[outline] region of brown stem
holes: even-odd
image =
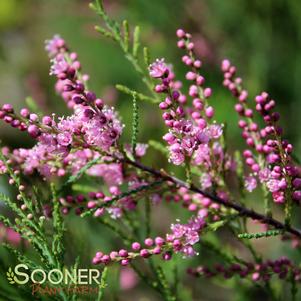
[[[189,185],[185,182],[181,180],[162,171],[157,170],[143,164],[137,161],[133,161],[129,159],[124,159],[124,162],[135,167],[139,169],[147,172],[157,177],[166,181],[169,181],[179,186],[184,187],[191,191],[201,194],[204,196],[209,198],[215,202],[224,206],[228,208],[231,208],[238,212],[242,216],[248,217],[261,222],[265,224],[269,224],[277,229],[281,229],[290,233],[300,238],[301,238],[301,231],[291,226],[285,224],[275,219],[259,213],[253,210],[254,209],[249,209],[239,204],[229,200],[225,200],[215,195],[200,189],[194,185]]]

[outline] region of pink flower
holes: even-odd
[[[269,179],[266,184],[268,188],[271,192],[276,192],[280,190],[279,183],[280,181],[276,179]]]
[[[196,255],[197,254],[195,250],[194,250],[192,246],[188,245],[189,246],[184,246],[181,250],[181,251],[184,255],[186,257],[191,257]]]
[[[212,187],[212,176],[211,178],[210,174],[206,173],[203,173],[200,179],[201,184],[202,188],[202,189],[206,189]]]
[[[113,109],[109,108],[103,108],[103,114],[94,116],[96,117],[84,123],[82,129],[85,133],[85,138],[88,144],[98,146],[107,151],[117,140],[120,136],[123,130],[123,126],[119,120],[117,114]]]
[[[181,150],[177,150],[173,151],[171,148],[170,153],[170,159],[172,163],[176,165],[180,165],[184,163],[185,159],[185,157]]]
[[[63,47],[65,45],[65,41],[58,35],[56,35],[50,40],[46,40],[45,43],[45,48],[47,52],[48,52],[50,57],[52,57],[58,53],[61,47]]]
[[[62,73],[64,73],[68,70],[69,64],[68,64],[63,56],[61,56],[52,60],[52,65],[50,71],[50,75],[58,75]]]
[[[162,201],[162,197],[158,194],[152,194],[151,197],[152,204],[157,205]]]
[[[184,236],[186,232],[186,229],[184,225],[180,224],[172,224],[171,227],[173,237],[178,238],[180,238]]]
[[[205,226],[204,215],[200,215],[190,219],[187,224],[182,224],[178,223],[176,224],[172,224],[171,227],[172,233],[167,235],[167,239],[171,241],[176,240],[181,242],[180,246],[175,249],[175,251],[183,253],[185,257],[194,256],[196,253],[192,246],[198,242],[200,238],[199,231]]]
[[[21,238],[20,234],[15,231],[11,228],[6,228],[6,240],[10,243],[16,246],[20,244],[21,240]]]
[[[268,181],[268,180],[270,177],[271,171],[267,168],[264,169],[259,172],[259,178],[261,183]]]
[[[0,160],[0,174],[3,174],[7,172],[7,169],[4,163],[2,163],[4,162]]]
[[[122,209],[118,207],[111,207],[107,209],[107,211],[110,215],[112,219],[116,219],[121,218],[122,214]]]
[[[176,137],[170,132],[169,132],[163,136],[163,138],[169,145],[173,144],[176,140]]]
[[[283,204],[285,202],[285,198],[284,193],[283,191],[275,191],[277,192],[273,192],[272,194],[274,202],[277,203]]]
[[[217,138],[221,137],[222,133],[223,133],[223,129],[221,125],[214,124],[209,126],[207,132],[208,130],[209,137],[212,139],[219,139]]]
[[[112,186],[117,185],[121,185],[123,181],[123,176],[121,164],[113,163],[109,164],[98,164],[91,167],[86,173],[90,175],[103,177],[103,178],[107,185]]]
[[[197,139],[200,144],[205,144],[209,142],[209,136],[207,131],[200,130],[202,131],[198,131],[198,133],[196,135]]]
[[[196,143],[194,139],[195,138],[190,137],[186,137],[182,139],[181,145],[183,149],[183,151],[184,149],[186,153],[189,157],[190,156],[193,154],[194,149],[196,145]]]
[[[138,157],[143,157],[145,154],[148,147],[148,145],[146,144],[138,143],[136,146],[135,151],[135,155]],[[132,151],[131,146],[130,144],[126,144],[125,147],[125,149],[129,152],[131,152]]]
[[[130,268],[125,267],[120,270],[120,286],[122,290],[129,290],[133,288],[137,285],[138,281],[138,278],[135,272]]]
[[[67,146],[71,144],[72,142],[72,135],[69,133],[67,132],[63,132],[65,133],[61,133],[57,135],[57,140],[59,144],[63,146]]]
[[[138,143],[136,146],[135,150],[137,158],[138,157],[143,157],[145,154],[148,147],[148,145],[146,144]]]
[[[195,152],[194,155],[194,160],[196,165],[199,165],[206,164],[210,163],[210,149],[208,145],[206,144],[201,144]]]
[[[164,59],[156,59],[156,61],[149,66],[149,73],[151,77],[155,78],[159,78],[163,77],[164,74],[169,70],[166,64]]]
[[[255,177],[251,176],[249,176],[245,178],[245,185],[246,191],[247,189],[250,193],[251,192],[255,189],[256,189],[257,185],[257,181]]]

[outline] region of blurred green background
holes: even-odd
[[[296,154],[301,154],[301,141],[299,117],[301,113],[301,96],[300,92],[301,80],[301,2],[297,0],[154,0],[106,0],[105,6],[110,15],[119,20],[128,19],[130,24],[141,25],[143,42],[150,47],[152,58],[165,57],[167,61],[173,63],[180,80],[184,78],[185,67],[181,62],[181,51],[176,48],[175,30],[180,27],[192,33],[196,46],[197,55],[204,61],[203,72],[207,80],[207,85],[212,87],[214,92],[212,103],[215,107],[218,121],[227,123],[229,144],[231,149],[244,147],[237,126],[237,117],[233,108],[234,101],[229,92],[222,87],[222,75],[219,68],[221,60],[227,56],[238,68],[238,72],[243,78],[252,98],[265,89],[277,101],[278,109],[281,113],[285,135],[295,146]],[[72,50],[78,52],[84,71],[91,76],[90,87],[107,102],[118,108],[126,125],[130,123],[131,113],[129,109],[130,98],[116,91],[113,86],[120,83],[142,92],[147,92],[131,66],[124,58],[118,46],[95,32],[94,25],[101,22],[88,7],[89,0],[0,0],[0,104],[10,102],[17,108],[24,107],[24,99],[31,95],[45,113],[67,114],[68,112],[63,101],[54,92],[54,79],[49,77],[49,62],[44,49],[44,41],[58,33],[66,40]],[[141,124],[139,138],[140,142],[147,142],[149,138],[160,138],[165,131],[158,108],[140,104]],[[24,135],[2,123],[0,127],[0,136],[4,143],[14,147],[30,146],[33,142]],[[88,260],[110,234],[102,234],[100,239],[95,231],[82,247]],[[194,300],[222,300],[211,290],[211,298],[208,297],[210,287],[207,282],[207,291],[195,286]],[[156,300],[156,296],[142,299],[143,293],[137,289],[133,299],[131,293],[125,294],[120,300]],[[74,235],[80,240],[85,236],[86,225],[81,220],[82,225]],[[233,300],[230,293],[225,289],[223,300]],[[125,130],[125,139],[129,137],[130,131]]]

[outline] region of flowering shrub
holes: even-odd
[[[47,116],[23,107],[19,113],[8,103],[1,106],[0,118],[13,127],[30,135],[36,142],[32,148],[9,149],[3,145],[1,154],[0,171],[18,191],[14,201],[1,193],[1,198],[14,214],[14,218],[1,217],[1,241],[23,263],[48,270],[64,268],[64,256],[68,249],[65,220],[74,213],[78,219],[93,219],[112,230],[124,246],[114,250],[102,250],[102,244],[89,261],[103,272],[102,283],[106,282],[107,271],[118,265],[122,265],[121,286],[130,289],[138,282],[137,275],[159,294],[162,300],[185,300],[179,288],[186,285],[176,270],[174,280],[165,272],[165,261],[188,262],[187,276],[197,282],[196,276],[210,278],[217,277],[232,278],[244,285],[246,291],[257,287],[272,300],[278,300],[278,293],[271,284],[278,280],[283,287],[290,286],[292,298],[296,300],[301,271],[297,263],[287,257],[263,259],[251,240],[273,236],[292,241],[292,247],[299,247],[301,232],[293,224],[293,212],[301,200],[301,172],[291,144],[285,139],[279,122],[280,116],[275,110],[276,103],[266,91],[255,97],[255,101],[250,100],[235,67],[227,60],[222,61],[221,70],[224,75],[223,85],[231,92],[236,100],[235,110],[240,116],[239,124],[247,148],[241,152],[228,151],[225,133],[226,127],[214,120],[215,111],[211,103],[214,93],[207,85],[202,69],[202,61],[195,57],[193,38],[181,28],[177,30],[177,47],[183,50],[182,62],[187,66],[188,93],[177,78],[172,67],[162,59],[151,61],[146,47],[141,51],[138,26],[134,28],[132,39],[127,21],[120,24],[110,19],[97,0],[91,7],[102,17],[106,27],[95,27],[98,31],[117,42],[146,85],[146,93],[141,93],[117,84],[118,89],[132,98],[132,140],[126,143],[122,139],[122,133],[131,130],[123,124],[121,116],[101,98],[88,88],[89,75],[83,73],[77,54],[70,50],[65,40],[57,35],[45,43],[51,64],[50,75],[56,78],[55,88],[72,112],[67,117]],[[138,103],[142,107],[144,101],[160,108],[166,132],[160,141],[138,142],[139,127],[144,126],[139,117]],[[161,206],[163,202],[178,204],[189,218],[174,215],[174,221],[163,235],[157,235],[151,212]],[[219,231],[225,228],[236,238],[253,257],[235,255],[236,244],[228,253],[219,237]],[[146,164],[148,148],[152,148],[166,158],[172,171],[163,169],[156,161],[152,166]],[[262,189],[260,207],[255,212],[247,197],[257,188]],[[22,240],[26,242],[25,247],[35,249],[40,260],[29,258],[17,249]],[[200,262],[202,249],[215,253],[217,259],[216,263]],[[259,222],[264,232],[249,233],[246,226],[249,220]],[[76,294],[69,296],[62,291],[57,297],[63,300],[75,300]],[[97,298],[102,299],[105,286],[101,286]],[[89,182],[88,186],[80,180],[85,177]],[[137,224],[138,218],[144,221],[143,225]],[[41,191],[40,184],[46,189],[46,193]],[[277,209],[277,218],[272,217]]]

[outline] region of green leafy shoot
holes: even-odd
[[[90,161],[84,166],[74,175],[70,176],[68,180],[62,185],[59,191],[60,192],[62,192],[63,189],[73,183],[79,180],[87,170],[93,166],[102,162],[102,159],[98,157]]]
[[[133,33],[133,39],[131,48],[130,46],[130,28],[128,23],[125,19],[121,24],[110,18],[105,11],[102,0],[95,0],[90,6],[102,19],[104,22],[104,26],[96,26],[95,29],[99,32],[106,37],[110,38],[117,42],[124,53],[126,58],[133,66],[137,73],[141,76],[142,80],[155,100],[155,102],[159,102],[160,100],[158,96],[153,89],[153,82],[148,73],[145,67],[145,63],[149,63],[150,59],[149,50],[145,47],[143,47],[143,53],[140,54],[141,45],[140,38],[140,30],[139,26],[135,26]],[[143,57],[142,59],[139,57]]]
[[[119,84],[118,84],[115,86],[117,90],[121,92],[129,95],[133,95],[133,93],[135,93],[138,100],[143,101],[154,104],[154,103],[158,103],[158,100],[150,97],[141,93],[139,93],[123,85]]]
[[[137,139],[139,123],[139,117],[138,108],[137,104],[136,93],[133,93],[132,98],[133,96],[133,101],[132,99],[133,104],[133,108],[132,125],[132,137],[131,139],[132,153],[135,158],[136,147],[137,145]]]
[[[250,239],[259,239],[259,238],[275,236],[281,235],[283,234],[283,230],[269,230],[269,231],[257,233],[243,233],[238,235],[239,238]]]

